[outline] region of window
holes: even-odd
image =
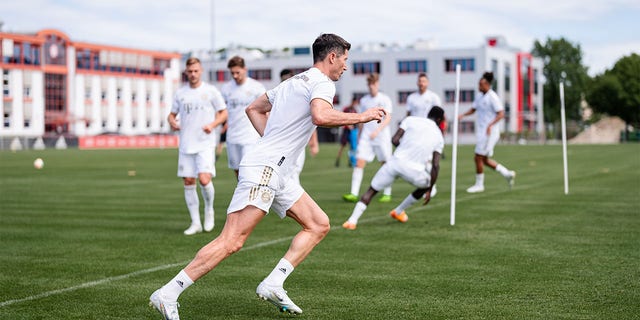
[[[473,102],[475,97],[475,91],[473,90],[460,90],[460,101],[458,102],[465,103]],[[455,90],[445,90],[445,102],[447,102],[451,103],[455,102]]]
[[[505,90],[506,92],[510,92],[511,77],[509,76],[511,75],[510,66],[509,64],[505,63],[504,70],[505,74],[504,79],[505,85]]]
[[[355,75],[363,74],[380,73],[380,62],[354,62],[353,67],[354,76]]]
[[[3,93],[3,97],[10,97],[10,87],[9,83],[10,79],[9,75],[9,71],[5,69],[2,73],[2,83]]]
[[[492,84],[492,89],[497,92],[498,84],[497,76],[498,72],[498,62],[496,59],[492,59],[491,62],[491,69],[492,73],[496,76],[495,80]]]
[[[361,98],[368,94],[368,92],[354,92],[353,94],[353,98],[359,101]]]
[[[398,61],[398,73],[402,74],[411,73],[422,73],[422,72],[426,73],[427,71],[427,61],[425,60],[405,60],[403,61]]]
[[[406,104],[407,102],[408,96],[414,91],[399,91],[398,94],[398,103],[401,104]]]
[[[538,70],[536,69],[533,70],[534,84],[534,94],[538,94]]]
[[[475,69],[475,62],[474,58],[455,58],[453,59],[445,59],[445,71],[448,72],[455,72],[456,65],[460,64],[461,66],[461,70],[462,72],[467,71],[474,71]]]
[[[249,70],[248,73],[249,77],[250,77],[256,80],[270,80],[272,79],[271,74],[271,69],[252,69],[254,70]]]

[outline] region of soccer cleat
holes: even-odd
[[[214,213],[213,211],[209,212],[210,213],[205,212],[204,217],[204,231],[209,232],[213,230],[214,226]]]
[[[179,320],[179,315],[178,310],[179,306],[178,302],[171,302],[165,301],[162,297],[159,288],[150,296],[150,300],[149,305],[154,308],[163,315],[163,319],[168,320]]]
[[[302,314],[302,309],[295,305],[291,299],[287,296],[287,292],[281,287],[275,287],[267,285],[263,280],[256,289],[256,293],[259,298],[269,302],[275,305],[282,312],[287,312],[293,314]]]
[[[512,189],[515,183],[516,173],[515,171],[509,171],[509,176],[507,177],[506,178],[509,185],[509,188]]]
[[[336,159],[335,163],[335,167],[339,167],[340,165],[340,159],[338,159],[340,158]]]
[[[470,187],[466,190],[469,193],[477,193],[484,192],[484,186],[480,185],[474,185]]]
[[[348,202],[352,202],[354,203],[358,201],[358,196],[353,194],[348,193],[350,194],[344,194],[342,199]]]
[[[184,231],[184,234],[187,235],[193,235],[197,233],[201,233],[203,230],[201,225],[191,225],[189,228]]]
[[[347,221],[343,223],[342,227],[345,229],[351,230],[355,230],[357,226],[355,226],[357,225],[348,221]]]
[[[378,202],[383,203],[387,203],[391,201],[392,199],[391,195],[382,195],[378,200]]]
[[[394,219],[400,222],[404,223],[408,221],[408,215],[403,211],[399,214],[394,210],[393,209],[390,213],[390,216]]]

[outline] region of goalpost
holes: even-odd
[[[569,193],[568,176],[568,171],[567,148],[566,125],[565,110],[564,87],[564,83],[560,81],[559,94],[560,92],[561,114],[561,124],[562,136],[563,158],[564,182],[564,192],[566,196]]]

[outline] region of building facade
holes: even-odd
[[[450,141],[455,99],[456,80],[455,65],[461,64],[459,112],[463,113],[469,109],[478,91],[478,82],[484,72],[492,71],[495,77],[494,88],[503,101],[505,108],[505,119],[501,124],[502,132],[514,137],[544,137],[542,83],[541,78],[543,66],[543,61],[526,52],[507,46],[503,37],[488,37],[483,45],[473,48],[435,49],[424,43],[408,48],[386,47],[378,45],[369,45],[351,48],[348,69],[336,84],[337,89],[335,107],[339,108],[350,103],[352,97],[359,97],[367,94],[366,77],[370,72],[378,72],[381,76],[380,90],[390,96],[394,105],[392,126],[394,131],[399,122],[406,116],[406,100],[409,94],[417,90],[417,78],[419,73],[425,72],[430,80],[429,89],[439,95],[448,118],[449,128],[446,139]],[[300,47],[289,50],[260,56],[253,52],[229,49],[221,56],[214,59],[205,59],[205,76],[212,83],[218,86],[231,78],[226,66],[228,58],[236,54],[246,58],[250,77],[262,82],[268,89],[280,83],[279,74],[282,69],[291,69],[295,72],[304,71],[312,65],[312,55],[310,47]],[[459,126],[459,143],[474,143],[474,116],[463,119]]]
[[[46,29],[33,34],[0,33],[0,73],[2,77],[3,98],[0,105],[4,122],[0,126],[0,138],[15,137],[71,136],[76,137],[93,136],[106,134],[129,135],[146,135],[170,132],[165,119],[170,110],[173,95],[180,82],[181,54],[119,47],[74,41],[58,30]]]

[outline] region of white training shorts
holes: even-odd
[[[303,187],[289,176],[285,178],[280,178],[271,167],[265,166],[242,166],[239,171],[238,182],[226,214],[229,214],[241,210],[249,205],[255,206],[268,214],[270,207],[281,218],[286,217],[286,211],[290,209],[297,200],[298,202],[304,191]]]
[[[380,143],[376,143],[367,137],[362,137],[358,143],[356,157],[357,159],[361,159],[367,162],[373,161],[374,157],[379,161],[382,162],[388,161],[391,157],[392,153],[392,146],[391,142]]]
[[[381,166],[374,176],[371,182],[371,187],[376,190],[379,191],[391,186],[396,178],[400,177],[414,186],[418,188],[427,188],[430,184],[430,173],[426,170],[424,165],[393,159]]]
[[[230,169],[237,170],[239,169],[239,165],[244,155],[249,149],[251,146],[251,144],[233,144],[228,142],[226,147],[228,160],[228,166]]]
[[[486,128],[476,133],[476,138],[477,140],[475,150],[475,154],[482,155],[482,156],[491,157],[493,154],[495,146],[499,140],[500,136],[500,131],[494,126],[489,137],[486,133]]]
[[[216,177],[216,170],[214,164],[214,146],[198,153],[191,154],[179,153],[177,177],[182,177],[197,178],[199,173],[210,173],[212,177]]]

